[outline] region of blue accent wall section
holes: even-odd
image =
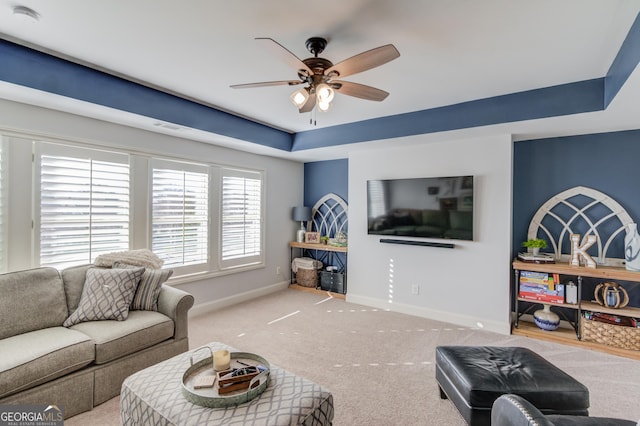
[[[278,149],[290,151],[292,140],[291,134],[206,106],[99,71],[0,39],[0,56],[2,63],[0,70],[0,79],[12,83],[149,117],[155,119],[256,143]]]
[[[516,142],[514,148],[513,205],[513,256],[520,250],[521,242],[526,239],[529,224],[536,211],[550,198],[558,193],[576,186],[590,187],[607,195],[619,203],[629,214],[634,221],[640,221],[640,211],[639,182],[637,177],[638,163],[640,159],[640,130]],[[630,306],[640,307],[640,283],[630,282],[621,282],[630,295]],[[603,280],[583,279],[583,298],[588,299],[597,284]],[[609,257],[624,258],[623,247],[608,253]]]
[[[605,109],[610,104],[635,68],[640,62],[640,13],[636,18],[605,78]]]
[[[634,221],[640,221],[640,211],[639,182],[637,178],[638,163],[640,159],[640,130],[515,142],[514,147],[513,210],[513,240],[514,256],[520,248],[520,243],[526,238],[529,224],[533,216],[540,206],[553,196],[563,191],[576,186],[590,187],[606,194],[622,205]],[[624,258],[624,253],[611,253],[610,257]]]
[[[304,168],[304,206],[312,207],[320,198],[329,193],[333,193],[341,197],[348,203],[348,159],[335,160],[305,163]]]
[[[597,111],[603,110],[604,78],[595,79],[461,103],[453,105],[358,122],[298,133],[294,135],[293,151],[367,141],[401,137],[503,123]]]

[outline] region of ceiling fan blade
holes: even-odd
[[[285,80],[283,81],[278,81],[262,82],[242,84],[231,85],[230,87],[235,89],[248,88],[263,87],[270,86],[287,85],[292,86],[304,83],[299,80]]]
[[[342,94],[373,101],[383,101],[389,94],[388,92],[366,85],[345,81],[332,81],[331,86],[337,91]]]
[[[299,108],[299,112],[302,113],[310,112],[315,107],[316,103],[316,96],[314,95],[310,95],[305,104],[303,105]]]
[[[312,71],[304,62],[283,46],[274,40],[270,38],[255,38],[262,46],[276,56],[281,60],[297,71],[301,70],[305,70],[309,75],[313,75]]]
[[[329,75],[332,71],[336,71],[339,77],[344,77],[368,70],[384,64],[398,58],[400,54],[393,44],[388,44],[359,54],[349,58],[327,69],[324,74]]]

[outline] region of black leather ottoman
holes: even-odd
[[[544,414],[555,414],[588,415],[589,393],[587,388],[567,374],[529,349],[517,347],[458,346],[438,346],[436,350],[436,379],[439,385],[441,398],[451,400],[467,423],[472,426],[491,425],[491,408],[495,400],[503,394],[516,394],[526,399]]]

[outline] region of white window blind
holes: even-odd
[[[189,267],[180,272],[185,273],[203,271],[207,269],[208,263],[209,228],[208,224],[209,208],[208,182],[209,178],[207,168],[203,166],[156,160],[153,167],[152,178],[152,251],[165,261],[164,267]]]
[[[61,268],[91,262],[100,254],[129,249],[129,226],[130,194],[129,161],[127,155],[53,145],[43,143],[40,157],[39,172],[40,197],[38,221],[39,221],[39,253],[40,265]],[[48,152],[56,152],[55,156]]]
[[[385,182],[378,180],[371,180],[367,181],[368,189],[367,193],[368,195],[368,214],[370,218],[375,218],[381,216],[385,214],[387,210],[386,206],[387,202],[385,195]]]
[[[222,173],[221,230],[221,254],[220,258],[222,267],[233,267],[262,262],[262,175],[257,172],[227,169],[223,169]]]

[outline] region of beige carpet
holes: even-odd
[[[321,384],[332,391],[335,404],[334,425],[441,425],[462,426],[466,424],[449,401],[440,399],[435,379],[434,362],[435,347],[439,345],[476,345],[525,346],[537,352],[586,385],[590,391],[592,416],[619,417],[637,421],[640,417],[640,362],[598,352],[516,336],[507,336],[353,304],[326,296],[294,290],[285,290],[263,298],[191,319],[189,329],[191,349],[213,341],[223,342],[241,350],[261,354],[271,363]],[[66,420],[65,425],[119,425],[119,398],[114,398],[91,411]]]

